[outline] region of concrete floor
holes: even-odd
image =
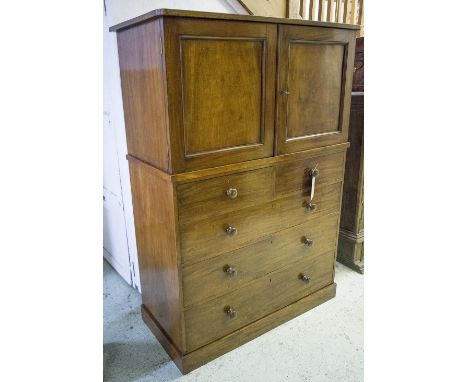
[[[223,382],[227,381],[246,382],[304,381],[323,382],[352,382],[363,381],[363,276],[340,264],[337,265],[336,280],[338,286],[336,298],[284,324],[279,327],[184,376],[179,371],[141,319],[140,314],[141,297],[137,290],[131,289],[105,260],[104,263],[104,381],[178,381]]]

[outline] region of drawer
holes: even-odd
[[[307,195],[298,194],[251,208],[222,215],[191,224],[180,224],[180,245],[182,262],[186,265],[243,247],[275,232],[339,211],[341,200],[342,183],[336,183],[321,188],[315,193],[314,202],[315,208],[311,211],[307,206],[308,199]],[[232,227],[231,233],[235,230],[233,235],[228,234],[229,227]]]
[[[207,217],[240,209],[266,202],[272,199],[273,195],[274,179],[272,166],[261,169],[227,175],[189,183],[182,184],[177,186],[179,221],[186,223],[196,221]]]
[[[278,271],[256,280],[243,288],[237,290],[208,302],[193,306],[185,311],[186,333],[186,339],[187,351],[191,351],[240,328],[304,297],[332,283],[333,282],[334,250],[312,259],[306,259],[296,263],[287,268]],[[306,275],[309,279],[308,283],[301,279],[301,275]],[[231,316],[226,312],[230,308],[234,310]]]
[[[339,213],[334,213],[304,224],[280,231],[258,242],[235,251],[210,259],[205,260],[183,268],[184,305],[189,306],[230,292],[243,286],[247,283],[264,276],[274,271],[288,266],[295,262],[306,259],[311,259],[326,252],[333,251],[336,247],[336,243]]]
[[[308,170],[314,169],[318,169],[318,174],[315,178],[315,191],[325,185],[337,182],[341,182],[343,180],[345,160],[345,152],[340,152],[332,154],[312,157],[304,160],[287,162],[280,164],[276,167],[276,177],[275,190],[277,198],[284,197],[296,193],[310,193],[312,178]]]

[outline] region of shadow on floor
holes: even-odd
[[[150,331],[142,321],[140,312],[141,296],[136,290],[132,288],[104,261],[104,381],[109,382],[208,382],[285,382],[363,382],[363,276],[339,264],[336,267],[337,296],[328,302],[272,330],[258,338],[183,376]]]
[[[149,375],[153,373],[155,369],[159,369],[172,361],[161,347],[153,343],[138,342],[136,343],[121,343],[116,342],[104,344],[104,381],[109,380],[115,380],[117,376],[119,380],[124,381],[126,380],[131,381],[136,380]]]

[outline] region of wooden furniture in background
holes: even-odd
[[[350,148],[347,155],[341,217],[340,230],[337,260],[344,264],[361,273],[364,273],[364,170],[363,166],[364,162],[364,37],[356,39],[355,71],[353,82],[353,88],[349,129],[349,134]]]
[[[181,370],[185,373],[335,296],[334,275],[348,131],[356,26],[309,21],[170,10],[157,10],[111,28],[117,32],[135,222],[142,289],[142,317]]]
[[[323,21],[359,25],[360,27],[359,36],[364,36],[364,0],[243,0],[239,2],[249,14],[260,16],[268,16],[290,18],[317,21]]]
[[[310,20],[354,24],[360,26],[359,36],[363,36],[364,20],[364,0],[269,0],[243,0],[238,2],[252,15],[281,17]]]
[[[360,37],[356,39],[355,58],[354,67],[353,86],[352,88],[353,92],[364,92],[364,37]]]
[[[364,0],[287,0],[287,17],[292,18],[299,18],[311,20],[354,24],[363,26],[364,4]]]

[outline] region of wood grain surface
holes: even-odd
[[[267,167],[261,169],[246,171],[199,181],[195,182],[182,184],[177,186],[177,192],[179,208],[179,218],[182,223],[191,223],[212,216],[251,207],[272,200],[274,195],[274,176],[273,167]],[[232,198],[227,195],[227,191],[231,189],[237,193],[236,197]]]
[[[305,259],[292,265],[288,268],[276,271],[226,295],[192,307],[185,311],[185,318],[187,330],[187,351],[193,350],[240,328],[277,310],[305,296],[333,283],[334,251],[311,259]],[[237,313],[236,318],[229,318],[223,309],[228,306],[233,307]],[[308,275],[311,279],[308,284],[298,278],[301,273]]]
[[[143,303],[151,314],[157,319],[160,325],[180,351],[185,351],[184,335],[186,330],[183,324],[182,296],[179,260],[177,253],[176,222],[176,212],[172,184],[160,178],[155,171],[152,171],[147,167],[136,162],[130,162],[130,169],[133,205],[142,294]]]
[[[235,147],[263,144],[263,121],[264,39],[214,37],[210,38],[189,36],[181,38],[180,44],[181,58],[182,83],[185,147],[185,156],[193,156]]]
[[[313,221],[280,231],[261,241],[215,258],[199,262],[191,266],[183,267],[184,303],[186,307],[230,292],[244,286],[255,279],[262,277],[278,269],[286,267],[296,262],[307,258],[311,259],[328,251],[333,251],[336,247],[336,234],[338,227],[338,214],[334,213]],[[225,271],[226,267],[232,267],[236,271],[235,275],[230,275]],[[312,240],[312,245],[306,245],[305,238]]]
[[[181,224],[179,228],[180,236],[180,246],[182,262],[186,265],[225,253],[244,246],[259,240],[263,237],[283,229],[316,219],[327,214],[339,211],[341,200],[342,183],[336,183],[321,188],[316,191],[314,199],[317,208],[311,212],[306,206],[310,195],[299,194],[254,207],[214,217],[192,224]],[[237,228],[237,235],[230,236],[225,232],[228,226]]]
[[[136,234],[142,289],[142,317],[182,371],[186,372],[335,296],[336,286],[333,282],[347,142],[356,26],[305,21],[168,10],[157,10],[115,27],[118,42]],[[311,201],[312,183],[316,192]],[[362,224],[360,216],[356,221],[359,228]],[[318,173],[312,178],[310,169]]]
[[[172,173],[177,173],[272,156],[274,136],[274,93],[276,66],[276,26],[272,24],[176,18],[164,19],[164,38],[167,80],[168,113],[170,130]]]
[[[348,137],[348,124],[354,60],[355,34],[344,30],[284,25],[280,25],[278,35],[277,129],[276,142],[276,154],[282,154],[346,142]]]
[[[167,129],[166,116],[166,108],[165,71],[161,53],[163,48],[157,36],[161,35],[161,27],[159,19],[117,33],[122,92],[128,153],[164,171],[171,172],[169,134]]]
[[[119,31],[127,28],[132,27],[144,22],[160,18],[179,17],[199,19],[216,20],[222,20],[243,21],[263,23],[287,24],[292,25],[318,26],[324,28],[331,28],[353,30],[359,30],[360,26],[356,25],[337,23],[330,23],[305,20],[293,19],[282,17],[267,17],[247,15],[217,13],[209,12],[204,12],[184,10],[170,9],[157,9],[115,25],[109,28],[110,31]]]
[[[142,316],[145,322],[164,348],[174,361],[181,372],[185,374],[206,363],[240,346],[282,324],[298,316],[335,297],[336,293],[336,284],[334,283],[317,291],[274,312],[235,331],[192,352],[183,354],[179,352],[173,345],[165,333],[161,331],[156,319],[148,313],[143,304],[142,306]]]
[[[317,169],[319,173],[315,180],[315,188],[318,189],[324,185],[343,181],[343,171],[345,160],[345,152],[338,152],[340,153],[320,156],[314,156],[301,160],[281,163],[275,166],[275,197],[278,198],[288,196],[297,193],[310,193],[311,187],[311,177],[308,170]]]

